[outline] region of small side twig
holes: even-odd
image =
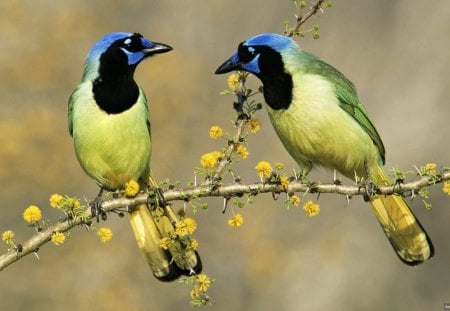
[[[310,18],[316,14],[320,9],[321,11],[322,2],[323,4],[324,0],[318,0],[310,9],[306,14],[302,15],[296,16],[296,25],[291,29],[285,32],[285,36],[290,37],[291,37],[298,32],[301,26]]]

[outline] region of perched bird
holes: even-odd
[[[150,41],[137,33],[116,32],[108,34],[95,43],[88,54],[81,82],[70,96],[68,108],[68,120],[69,130],[73,138],[77,159],[84,170],[101,187],[100,196],[103,190],[113,191],[123,189],[129,180],[137,180],[142,187],[147,187],[150,179],[151,135],[147,100],[143,91],[134,80],[134,72],[140,62],[155,54],[168,52],[172,50],[170,46]],[[165,237],[170,237],[174,232],[174,225],[179,221],[169,206],[153,208],[146,205],[140,205],[130,213],[130,221],[139,246],[144,254],[156,278],[162,281],[172,281],[182,275],[200,272],[202,266],[198,253],[186,249],[186,245],[178,241],[166,250],[160,248],[160,240]]]
[[[295,41],[290,38],[275,34],[260,34],[239,44],[237,52],[216,70],[215,74],[221,74],[236,70],[242,70],[253,74],[263,82],[263,92],[269,117],[278,136],[289,153],[307,174],[315,164],[337,170],[348,178],[363,177],[367,180],[375,179],[377,184],[386,184],[387,178],[382,168],[385,161],[385,149],[379,135],[357,95],[354,85],[338,70],[309,53],[303,51]],[[408,265],[416,265],[432,257],[434,250],[430,239],[401,196],[396,195],[382,196],[370,196],[370,202],[376,216],[394,249],[401,260]]]

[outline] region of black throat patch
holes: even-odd
[[[139,88],[133,78],[135,69],[136,66],[132,66],[128,65],[128,60],[123,51],[115,47],[110,47],[106,52],[101,55],[100,59],[99,76],[93,83],[93,92],[96,103],[102,110],[109,114],[117,114],[129,109],[135,104],[139,96]]]
[[[260,53],[259,64],[260,72],[256,75],[260,78],[263,84],[263,90],[265,101],[271,108],[275,110],[288,109],[291,103],[292,99],[293,84],[292,77],[289,73],[285,72],[284,65],[280,53],[266,46],[259,46],[255,49]]]

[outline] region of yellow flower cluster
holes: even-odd
[[[192,290],[190,294],[193,299],[198,297],[198,296],[207,292],[212,283],[212,280],[204,273],[202,273],[196,276],[196,284]]]
[[[134,180],[131,180],[127,183],[126,183],[124,192],[127,197],[135,197],[138,193],[140,189],[138,182]]]
[[[30,205],[23,213],[23,218],[26,222],[31,223],[35,223],[39,221],[42,217],[42,215],[41,211],[38,207],[34,205]]]
[[[437,166],[435,163],[428,163],[425,165],[425,169],[427,173],[436,174],[436,170]]]
[[[312,202],[314,201],[310,200],[304,204],[303,207],[303,208],[307,215],[311,217],[314,216],[318,215],[320,211],[320,206],[317,204],[316,204]]]
[[[232,74],[227,77],[227,82],[229,89],[235,92],[239,91],[239,75],[235,73]]]
[[[171,238],[167,237],[163,237],[160,241],[159,243],[159,247],[165,250],[168,250],[171,245],[173,242]]]
[[[111,240],[113,235],[111,229],[104,227],[97,229],[97,235],[102,243],[105,243]]]
[[[449,195],[450,195],[450,181],[448,181],[444,183],[443,187],[443,191]]]
[[[298,207],[301,201],[301,198],[299,196],[295,195],[291,195],[289,198],[290,203],[295,206]]]
[[[171,247],[174,242],[174,241],[172,238],[168,237],[164,237],[160,240],[159,244],[159,247],[165,250],[167,250]],[[189,250],[195,250],[198,248],[199,244],[197,240],[195,239],[188,239],[189,244],[188,247]]]
[[[253,118],[249,120],[247,126],[249,130],[251,133],[255,133],[259,131],[260,129],[260,124],[259,119],[255,118]]]
[[[217,126],[212,126],[210,129],[209,134],[211,138],[216,139],[222,137],[223,133],[223,131],[221,127]]]
[[[197,228],[197,224],[195,220],[191,218],[187,217],[188,218],[185,218],[179,222],[176,223],[176,227],[175,232],[179,237],[183,237],[189,234],[192,234]]]
[[[72,208],[72,209],[76,210],[76,209],[80,208],[80,201],[76,198],[71,198],[67,201],[69,201],[70,205]]]
[[[272,172],[272,169],[271,164],[265,161],[260,161],[256,166],[255,168],[258,174],[261,178],[266,178],[270,176]]]
[[[15,234],[12,230],[7,230],[2,233],[2,241],[3,241],[8,245],[14,245],[14,241],[13,241]]]
[[[244,146],[240,144],[238,144],[236,148],[236,152],[242,159],[246,159],[249,155],[249,153],[248,149]]]
[[[63,244],[65,242],[66,236],[61,232],[56,232],[52,234],[51,239],[52,243],[58,246],[59,245]]]
[[[283,170],[284,166],[284,164],[279,162],[276,162],[275,164],[275,168],[278,170]]]
[[[190,243],[189,248],[192,250],[196,250],[198,248],[199,244],[197,240],[195,239],[190,239]]]
[[[212,151],[212,152],[204,154],[201,158],[200,161],[201,166],[205,168],[214,168],[218,166],[218,161],[219,159],[222,155],[223,154],[217,151]]]
[[[287,190],[287,189],[289,185],[289,178],[286,176],[281,176],[280,178],[280,182],[282,190]]]
[[[51,207],[56,208],[60,208],[60,204],[64,197],[58,194],[52,194],[49,200],[50,204]]]
[[[228,220],[228,225],[229,225],[233,227],[238,227],[242,225],[244,220],[244,219],[242,215],[238,213],[239,214],[236,214],[231,218]]]
[[[212,283],[211,279],[204,273],[200,273],[202,274],[197,275],[196,279],[199,287],[199,290],[203,292],[206,292],[209,288]]]

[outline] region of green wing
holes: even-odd
[[[75,93],[77,92],[78,88],[78,86],[71,95],[68,102],[68,127],[70,135],[72,136],[73,132],[73,108],[75,97],[76,96]]]
[[[336,90],[336,95],[340,103],[340,107],[354,118],[361,126],[366,132],[370,136],[374,143],[378,148],[383,164],[385,163],[385,149],[382,141],[376,129],[367,114],[367,112],[358,99],[354,87],[351,93],[347,90],[343,89],[338,86]]]
[[[304,67],[307,72],[319,75],[329,80],[335,87],[335,91],[341,108],[355,119],[370,137],[379,150],[379,153],[383,163],[385,162],[385,149],[382,141],[375,127],[369,118],[366,110],[358,98],[356,90],[352,82],[348,80],[345,76],[332,66],[322,61],[311,54],[303,52],[304,59],[307,60],[307,65]]]

